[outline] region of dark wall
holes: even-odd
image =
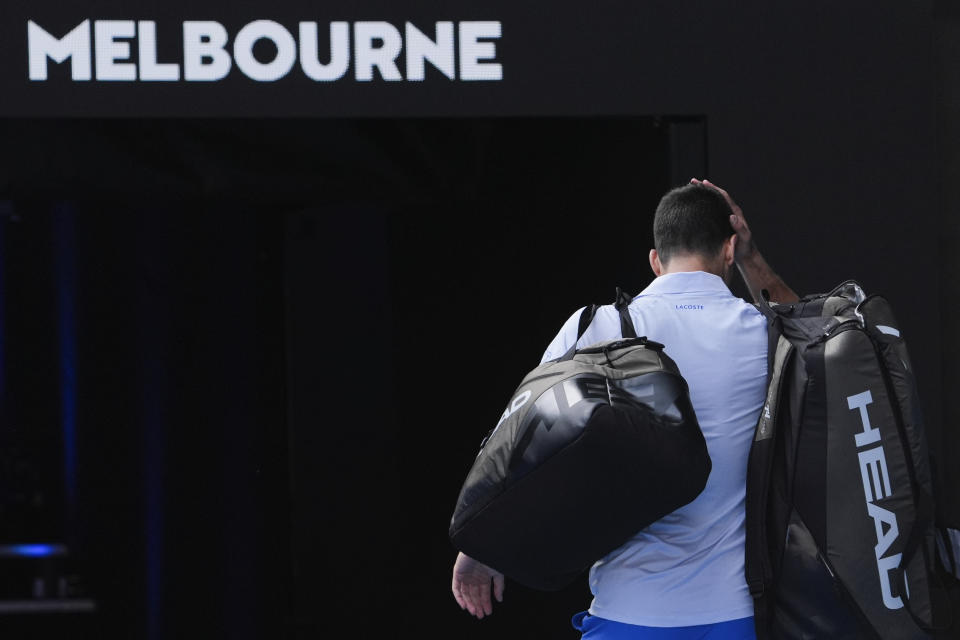
[[[66,217],[75,231],[79,414],[78,532],[71,547],[101,612],[89,622],[89,637],[169,637],[185,627],[205,637],[222,631],[230,637],[313,637],[350,619],[365,619],[372,583],[401,595],[379,605],[385,617],[365,623],[370,634],[388,633],[398,621],[417,623],[413,593],[438,616],[436,626],[468,634],[469,624],[446,591],[454,551],[445,534],[460,481],[501,404],[568,314],[586,302],[611,300],[617,283],[637,292],[651,277],[632,243],[651,244],[646,216],[680,167],[703,165],[702,147],[673,162],[670,149],[703,131],[697,120],[619,119],[496,119],[337,121],[21,121],[5,126],[8,139],[33,140],[29,159],[9,168],[11,198],[9,282],[43,300],[56,289],[20,267],[53,261],[56,250],[44,243]],[[513,587],[511,602],[544,615],[513,619],[518,629],[568,631],[566,618],[585,601],[581,588],[551,599]],[[52,333],[41,324],[28,327],[31,315],[57,315],[38,306],[15,314],[10,335],[25,353]],[[57,413],[58,385],[53,380],[31,404]],[[459,381],[445,373],[471,354],[489,354],[468,367]],[[7,369],[24,386],[25,356]],[[51,525],[39,534],[56,538],[65,530]],[[68,160],[83,153],[82,166]]]
[[[941,400],[943,428],[937,444],[944,460],[956,460],[960,453],[960,440],[956,436],[956,425],[960,424],[960,408],[954,400],[952,390],[960,387],[960,368],[956,364],[960,358],[960,337],[956,333],[957,320],[960,316],[960,300],[954,293],[960,291],[960,261],[957,257],[957,248],[960,244],[960,223],[957,219],[957,213],[960,209],[960,194],[957,189],[960,179],[960,7],[956,3],[938,2],[936,11],[937,27],[935,34],[937,57],[937,164],[938,190],[940,197],[938,235],[939,260],[936,269],[941,275],[941,347],[943,391]],[[954,464],[941,464],[946,486],[955,488],[960,487],[960,470]],[[960,520],[960,506],[956,506],[948,513],[951,520]]]

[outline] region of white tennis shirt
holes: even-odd
[[[694,501],[649,526],[592,566],[588,579],[593,597],[590,614],[624,623],[664,627],[702,625],[753,616],[753,604],[744,578],[745,488],[748,453],[766,391],[767,359],[766,320],[753,306],[734,296],[719,276],[699,271],[670,273],[658,277],[628,305],[637,334],[665,344],[665,353],[674,359],[689,385],[691,400],[707,444],[713,466],[706,487]],[[592,323],[577,345],[582,346],[621,337],[619,314],[611,304],[599,308]],[[544,354],[544,361],[562,356],[576,338],[580,310],[571,316]]]

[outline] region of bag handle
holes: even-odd
[[[629,293],[623,291],[620,287],[616,287],[616,297],[614,305],[620,315],[621,331],[623,339],[639,338],[629,314],[628,307],[633,298]],[[579,319],[577,336],[570,348],[558,361],[572,360],[576,352],[576,346],[589,327],[599,306],[594,303],[585,307],[582,311]]]
[[[753,304],[765,317],[771,323],[778,317],[776,312],[773,309],[769,302],[770,296],[768,289],[762,289],[760,298]]]
[[[577,343],[585,333],[595,316],[598,305],[592,304],[587,306],[582,310],[579,321],[577,335],[571,346],[565,354],[558,359],[558,361],[567,361],[572,359],[576,352]]]

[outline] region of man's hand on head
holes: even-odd
[[[505,583],[503,574],[488,566],[460,552],[457,557],[453,571],[452,591],[457,603],[471,614],[480,619],[492,614],[493,608],[491,597],[491,585],[493,594],[498,602],[502,602]]]
[[[733,212],[729,219],[736,234],[736,242],[734,260],[754,300],[759,302],[765,289],[772,300],[785,303],[799,300],[797,295],[770,267],[753,242],[752,234],[741,209],[733,200],[726,191],[707,180],[692,178],[691,183],[714,189],[722,195]]]
[[[737,243],[735,255],[736,261],[739,263],[745,259],[750,257],[756,252],[756,248],[753,242],[752,234],[744,216],[742,210],[730,196],[726,190],[712,183],[708,180],[700,180],[692,177],[691,183],[705,186],[714,189],[722,195],[733,213],[730,217],[730,223],[737,235]]]

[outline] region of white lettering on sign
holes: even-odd
[[[401,51],[403,44],[402,38],[399,31],[389,22],[358,22],[354,24],[355,61],[355,78],[359,81],[368,81],[373,80],[373,70],[375,66],[384,80],[393,81],[402,80],[402,76],[395,62]]]
[[[499,63],[489,62],[495,58],[495,45],[489,40],[501,38],[501,22],[461,22],[459,26],[460,34],[460,76],[462,80],[502,80],[502,67]]]
[[[245,25],[237,34],[234,44],[234,59],[238,67],[248,77],[259,82],[273,82],[286,76],[295,64],[297,57],[297,46],[294,37],[281,25],[271,20],[258,20]],[[273,60],[265,63],[258,60],[253,53],[253,45],[260,40],[271,41],[278,51]]]
[[[156,22],[143,20],[138,22],[139,42],[139,77],[141,81],[178,81],[180,77],[180,66],[174,63],[158,63],[157,58],[156,31]]]
[[[436,22],[436,37],[435,41],[415,27],[411,22],[405,24],[406,63],[407,80],[420,81],[425,80],[425,60],[429,62],[444,75],[451,80],[455,79],[454,48],[454,31],[452,22]]]
[[[300,22],[299,26],[300,44],[300,62],[302,70],[309,79],[316,81],[335,81],[344,76],[349,66],[350,56],[349,24],[345,22],[331,22],[329,28],[330,49],[328,53],[330,62],[324,63],[320,62],[318,40],[318,27],[316,22]]]
[[[188,21],[183,23],[184,79],[188,81],[216,81],[226,77],[232,67],[231,58],[225,49],[228,39],[227,31],[220,23],[213,21]]]
[[[137,76],[136,65],[130,62],[131,52],[129,39],[136,36],[135,23],[132,21],[100,20],[95,22],[95,40],[96,80],[101,81],[128,81],[135,80]]]
[[[322,46],[318,22],[300,21],[294,31],[273,20],[256,20],[242,26],[232,38],[226,27],[218,21],[182,21],[182,60],[159,62],[157,22],[150,20],[85,20],[59,38],[33,21],[27,22],[28,76],[31,81],[48,82],[49,64],[70,64],[72,81],[112,81],[215,82],[226,78],[235,66],[241,74],[257,82],[275,82],[288,76],[297,64],[306,78],[320,83],[344,79],[352,63],[354,80],[361,82],[380,80],[424,82],[428,65],[450,81],[502,81],[503,69],[497,58],[497,41],[502,37],[501,21],[439,21],[425,31],[408,21],[400,28],[386,21],[329,22],[324,32],[329,34],[329,43]],[[268,41],[276,51],[271,60],[260,60],[253,51],[259,41]]]
[[[47,80],[47,58],[59,64],[69,59],[71,64],[71,78],[75,81],[86,81],[91,79],[90,20],[85,20],[60,39],[54,37],[32,21],[28,21],[28,63],[30,80],[39,81]]]

